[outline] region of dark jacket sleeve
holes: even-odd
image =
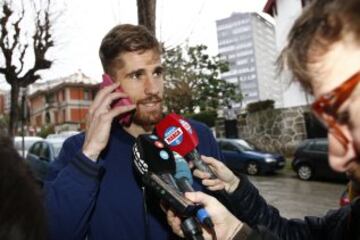
[[[266,228],[263,226],[259,226],[252,230],[252,231],[248,237],[247,236],[246,240],[279,240],[281,239],[276,236]],[[238,239],[233,239],[236,240]]]
[[[50,167],[48,176],[44,186],[45,194],[45,205],[47,209],[49,229],[49,239],[55,240],[58,239],[84,239],[86,235],[91,214],[94,208],[100,181],[103,171],[101,164],[94,163],[81,153],[82,142],[78,135],[65,141],[58,158]]]
[[[340,236],[344,236],[347,226],[347,222],[351,209],[349,206],[335,211],[330,211],[323,217],[306,217],[302,220],[298,219],[287,219],[280,216],[278,209],[268,204],[262,197],[256,189],[245,176],[240,175],[240,185],[233,194],[229,195],[232,208],[232,213],[238,218],[249,225],[251,227],[256,229],[259,224],[263,226],[281,239],[289,239],[293,240],[302,239],[339,239]]]

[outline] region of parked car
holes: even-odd
[[[42,184],[47,174],[50,163],[55,160],[59,153],[66,138],[51,138],[53,139],[48,139],[35,142],[29,149],[26,158],[27,163],[28,163],[33,174],[37,181]]]
[[[271,173],[284,167],[285,163],[284,157],[278,154],[268,153],[256,150],[252,145],[241,139],[228,139],[220,138],[222,139],[217,139],[217,141],[224,157],[225,164],[234,171],[244,172],[250,175],[256,175],[262,173]]]
[[[328,139],[309,139],[302,142],[298,147],[295,153],[294,158],[292,162],[292,166],[293,170],[297,173],[298,177],[303,180],[308,180],[316,178],[347,180],[345,173],[341,173],[333,171],[331,168],[328,161]]]
[[[48,139],[61,138],[65,138],[65,139],[69,137],[77,134],[81,132],[78,131],[65,131],[61,132],[52,134],[50,134],[45,138]]]
[[[43,138],[35,136],[23,136],[25,137],[19,136],[15,136],[14,139],[14,144],[15,148],[22,157],[26,157],[28,150],[34,142],[41,140],[43,140]],[[24,147],[23,144],[23,139],[24,141]]]

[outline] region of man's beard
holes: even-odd
[[[145,99],[140,100],[136,103],[137,107],[133,117],[133,121],[134,123],[147,129],[158,123],[163,117],[162,108],[162,99],[158,96],[154,95]],[[160,104],[159,108],[149,112],[145,112],[141,111],[139,105],[149,103],[149,102],[153,102],[160,103]]]

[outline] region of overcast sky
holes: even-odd
[[[102,71],[100,62],[98,58],[98,48],[103,37],[112,27],[118,23],[137,23],[137,12],[135,0],[68,0],[62,5],[58,4],[56,8],[63,8],[64,12],[58,21],[55,29],[57,46],[51,50],[50,55],[55,61],[51,69],[42,72],[42,79],[47,80],[67,76],[75,72],[79,69],[84,73],[90,77],[100,79]],[[209,54],[217,55],[216,20],[228,17],[234,12],[243,12],[254,11],[261,12],[267,0],[157,0],[157,36],[159,40],[164,41],[166,46],[173,46],[179,44],[185,44],[187,41],[190,45],[201,44],[206,44],[209,48]],[[0,88],[4,88],[5,84],[0,84]],[[1,78],[0,83],[5,82]]]

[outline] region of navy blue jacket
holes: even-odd
[[[50,240],[62,240],[83,239],[87,236],[89,240],[125,239],[134,240],[146,240],[145,227],[145,217],[143,205],[144,201],[140,182],[133,168],[132,149],[135,139],[115,123],[112,128],[109,143],[100,156],[99,163],[94,163],[80,152],[84,141],[84,134],[79,134],[66,140],[57,160],[52,164],[47,181],[45,182],[46,206],[48,214]],[[165,214],[161,210],[158,201],[147,198],[148,210],[149,240],[176,239],[167,223]],[[201,154],[221,159],[221,155],[217,144],[209,128],[199,122],[189,121],[198,134],[200,143],[198,149]],[[194,189],[201,190],[200,183],[194,180]]]

